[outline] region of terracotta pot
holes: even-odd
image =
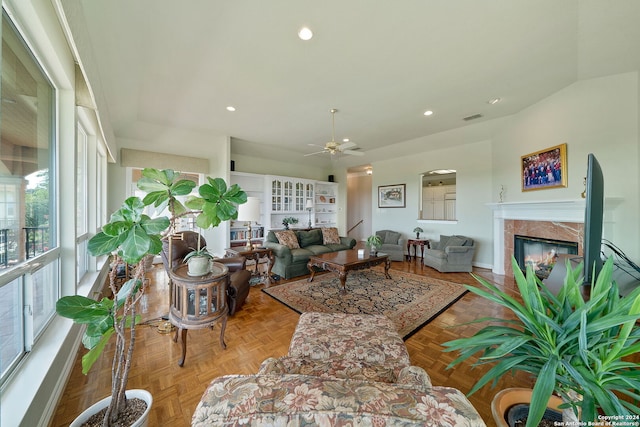
[[[139,420],[134,423],[131,427],[148,427],[148,417],[153,400],[152,396],[148,391],[139,389],[126,390],[126,396],[128,399],[137,398],[144,400],[147,404],[147,408]],[[69,427],[79,427],[84,423],[92,416],[105,408],[110,404],[111,396],[108,396],[93,405],[80,414],[70,425]]]
[[[532,389],[522,388],[509,388],[498,392],[492,401],[491,406],[492,414],[497,427],[509,427],[509,426],[505,419],[505,415],[508,409],[517,404],[527,404],[531,402]],[[563,411],[557,407],[563,403],[561,398],[553,395],[548,402],[547,407],[554,410],[562,412]]]

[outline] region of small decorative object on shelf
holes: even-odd
[[[416,239],[418,239],[421,232],[423,232],[423,229],[419,227],[415,227],[417,228],[414,228],[413,232],[417,233],[416,234]]]
[[[289,225],[292,224],[296,224],[298,223],[298,219],[294,217],[287,217],[282,220],[282,223],[287,230],[289,229]]]

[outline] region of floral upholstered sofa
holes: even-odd
[[[481,427],[486,425],[468,399],[457,389],[432,385],[426,372],[421,367],[411,366],[405,345],[390,320],[383,316],[313,313],[303,313],[291,342],[288,355],[280,358],[269,358],[263,362],[258,373],[254,375],[228,375],[214,379],[205,392],[192,418],[192,427],[221,425],[326,426],[412,426],[416,425]]]

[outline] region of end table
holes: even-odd
[[[232,248],[226,249],[225,257],[234,257],[239,256],[243,257],[247,260],[251,260],[255,261],[255,268],[252,274],[254,276],[260,276],[258,268],[259,260],[263,258],[267,260],[266,285],[270,285],[273,281],[271,274],[271,270],[275,260],[272,250],[268,248],[254,247],[250,250],[238,247],[236,248]]]
[[[407,243],[407,260],[412,261],[411,250],[412,245],[414,249],[414,258],[417,259],[417,247],[419,246],[421,249],[421,260],[424,261],[424,249],[425,245],[430,250],[430,243],[429,239],[408,238]]]
[[[182,368],[186,357],[187,333],[189,329],[195,329],[212,328],[216,322],[221,321],[220,346],[225,349],[224,335],[228,314],[227,296],[226,295],[229,278],[227,267],[220,263],[212,262],[210,272],[202,276],[189,276],[187,263],[176,267],[169,273],[174,284],[170,307],[169,320],[177,328],[174,338],[175,343],[181,331],[182,351],[181,358],[178,364]]]

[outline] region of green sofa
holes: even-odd
[[[324,245],[322,231],[320,228],[308,230],[293,230],[297,237],[300,248],[294,249],[279,243],[274,231],[269,231],[264,242],[264,246],[272,250],[275,257],[275,262],[272,268],[272,273],[277,274],[286,279],[307,274],[310,274],[307,265],[310,257],[314,255],[351,249],[355,246],[357,240],[347,237],[340,237],[340,243]]]

